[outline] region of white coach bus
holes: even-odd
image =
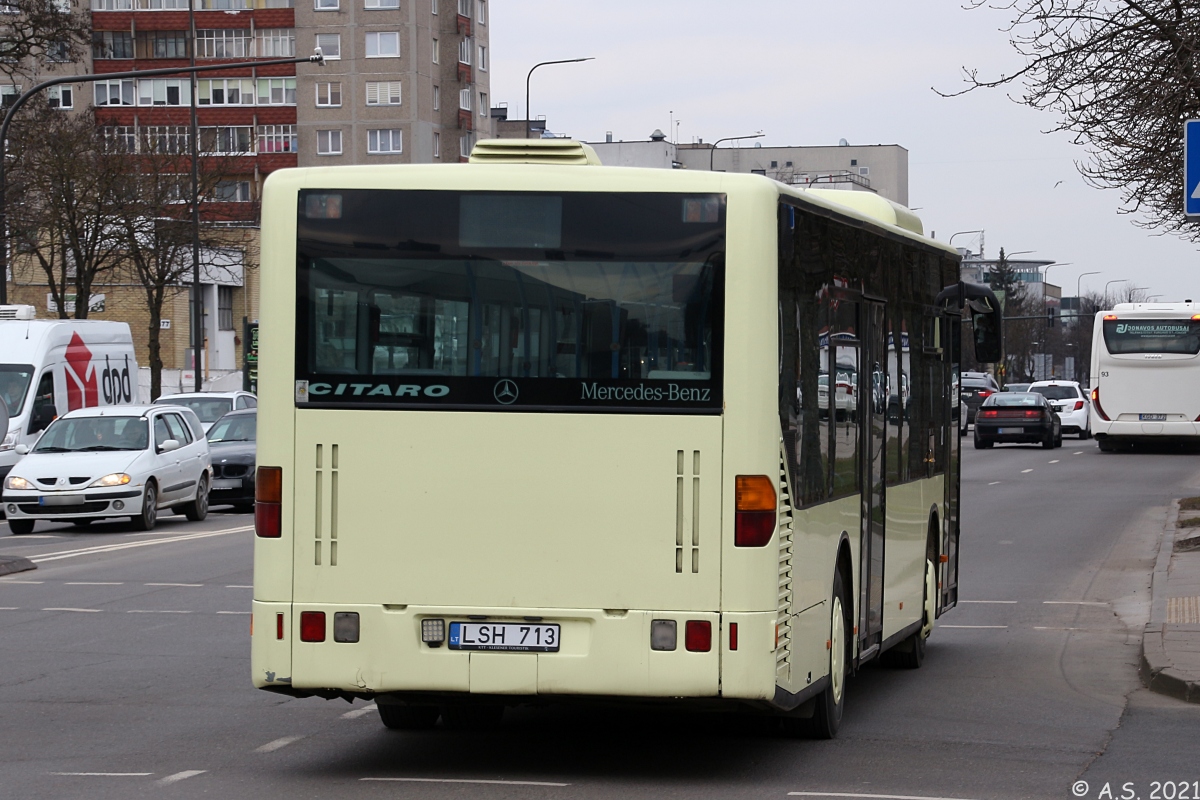
[[[907,210],[867,193],[799,191],[756,175],[601,167],[590,149],[573,141],[482,141],[467,164],[282,170],[267,179],[263,207],[263,293],[252,661],[254,685],[290,695],[374,699],[388,728],[456,726],[495,720],[507,705],[572,698],[707,703],[780,715],[787,730],[833,737],[841,720],[846,675],[882,653],[900,665],[919,666],[934,617],[957,602],[958,442],[951,401],[962,303],[973,309],[977,355],[997,359],[999,330],[991,293],[959,284],[957,251],[922,236],[919,221]],[[820,384],[844,372],[858,400],[851,414]]]
[[[1094,323],[1091,369],[1092,428],[1100,450],[1111,451],[1122,445],[1168,441],[1197,442],[1200,438],[1200,304],[1189,301],[1181,303],[1128,303],[1097,313]]]

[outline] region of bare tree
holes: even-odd
[[[36,72],[35,59],[43,58],[55,61],[78,61],[89,41],[90,33],[90,16],[86,6],[73,4],[68,0],[0,0],[0,73],[13,82],[15,78]]]
[[[982,88],[1010,88],[1014,101],[1036,109],[1056,112],[1061,119],[1049,130],[1066,132],[1087,149],[1087,158],[1076,165],[1091,186],[1120,190],[1123,212],[1140,216],[1134,223],[1194,240],[1200,237],[1200,230],[1186,225],[1181,199],[1183,121],[1200,115],[1200,78],[1196,73],[1200,42],[1200,4],[1178,0],[1004,0],[998,6],[1013,13],[1007,32],[1012,46],[1024,58],[1025,66],[1010,75],[982,79],[976,69],[964,68],[966,87],[959,92],[938,92],[951,97]],[[990,0],[969,0],[968,9],[987,5]]]
[[[9,147],[13,155],[8,187],[9,233],[15,251],[33,259],[45,275],[60,318],[71,316],[69,294],[75,296],[74,317],[86,319],[93,285],[114,268],[120,256],[121,241],[117,234],[114,194],[125,167],[118,155],[104,151],[100,133],[89,115],[69,115],[35,101],[14,128]]]

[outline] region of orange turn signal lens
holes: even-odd
[[[740,475],[736,477],[736,511],[775,511],[778,507],[773,483],[769,477],[761,475],[744,476]]]
[[[278,467],[260,466],[257,470],[255,486],[255,499],[259,502],[280,503],[282,495],[282,468]]]
[[[1117,315],[1113,314],[1108,314],[1103,317],[1103,320],[1108,321],[1112,320],[1116,320],[1118,319]]]

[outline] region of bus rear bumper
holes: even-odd
[[[1098,440],[1109,437],[1131,441],[1148,439],[1157,440],[1176,438],[1194,440],[1200,435],[1200,425],[1184,419],[1161,421],[1118,420],[1108,421],[1092,418],[1092,432]]]
[[[253,602],[252,670],[255,687],[328,697],[390,695],[403,701],[404,696],[511,696],[514,702],[541,696],[652,698],[732,698],[769,702],[775,695],[775,612],[738,613],[581,609],[503,609]],[[422,620],[465,621],[469,619],[528,624],[531,620],[560,625],[561,641],[558,652],[503,652],[451,649],[445,641],[435,646],[422,641]],[[300,641],[300,617],[306,610],[325,613],[325,642]],[[673,620],[678,635],[673,650],[651,649],[651,631],[655,620]],[[358,642],[336,642],[332,623],[337,613],[358,614]],[[706,650],[688,650],[686,639],[687,622],[709,624],[712,645]],[[732,623],[737,625],[736,641],[730,639]]]

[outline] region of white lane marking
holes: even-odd
[[[1030,469],[1025,469],[1021,471],[1023,473],[1021,474],[1029,473],[1033,471],[1031,467]]]
[[[52,772],[48,775],[59,776],[92,776],[115,777],[143,777],[155,774],[151,772]]]
[[[28,534],[19,536],[22,539],[51,539],[64,538],[63,536],[46,534]]]
[[[965,800],[962,798],[950,798],[926,796],[916,796],[881,794],[844,793],[836,792],[789,792],[788,796],[821,797],[862,798],[870,800]]]
[[[267,743],[255,749],[253,752],[260,753],[266,753],[275,751],[306,737],[300,734],[295,736],[289,736],[280,738]]]
[[[67,582],[63,585],[88,586],[111,586],[124,585],[123,582]]]
[[[1063,630],[1067,631],[1082,630],[1074,627],[1065,627],[1043,626],[1033,626],[1033,630]]]
[[[216,613],[219,615],[242,615],[251,614],[251,611],[217,611]]]
[[[203,774],[207,770],[185,770],[165,777],[157,781],[156,784],[161,785],[168,785],[198,775]]]
[[[78,612],[89,613],[99,613],[100,609],[71,608],[67,607],[58,607],[56,608],[43,608],[42,611]]]
[[[11,611],[20,610],[19,607],[0,607],[0,611]]]
[[[224,535],[253,530],[253,526],[245,526],[237,528],[183,535],[162,539],[105,545],[44,555],[30,558],[34,563],[40,563],[65,559],[85,555],[102,553],[172,542],[185,541]]]
[[[1006,625],[937,625],[938,628],[978,629],[1005,629],[1009,627]]]
[[[1106,602],[1076,601],[1043,601],[1043,604],[1081,605],[1086,606],[1093,606],[1106,607],[1110,604]]]
[[[176,614],[190,614],[194,612],[188,610],[127,610],[126,613],[153,613]]]
[[[1052,460],[1047,463],[1052,464],[1060,463],[1060,460],[1059,460],[1055,459],[1057,460]]]
[[[1072,454],[1075,455],[1083,454],[1084,451],[1077,451]]]
[[[995,482],[990,482],[988,485],[990,486],[997,485],[1001,483],[1000,481],[993,481]]]
[[[0,578],[0,584],[16,584],[35,585],[39,585],[44,583],[44,581],[16,580],[7,580]]]
[[[960,600],[960,603],[992,604],[1017,604],[1019,601],[1007,600]]]
[[[251,589],[254,587],[251,585],[226,585],[225,588],[234,588],[247,589]]]
[[[145,583],[144,586],[163,587],[202,587],[204,584],[190,583]]]
[[[525,786],[567,787],[570,783],[531,781],[499,780],[465,779],[406,778],[398,777],[368,777],[358,779],[362,781],[394,782],[434,783],[461,784],[504,785]]]
[[[371,703],[364,707],[343,713],[339,718],[346,719],[355,719],[376,711],[376,703]]]

